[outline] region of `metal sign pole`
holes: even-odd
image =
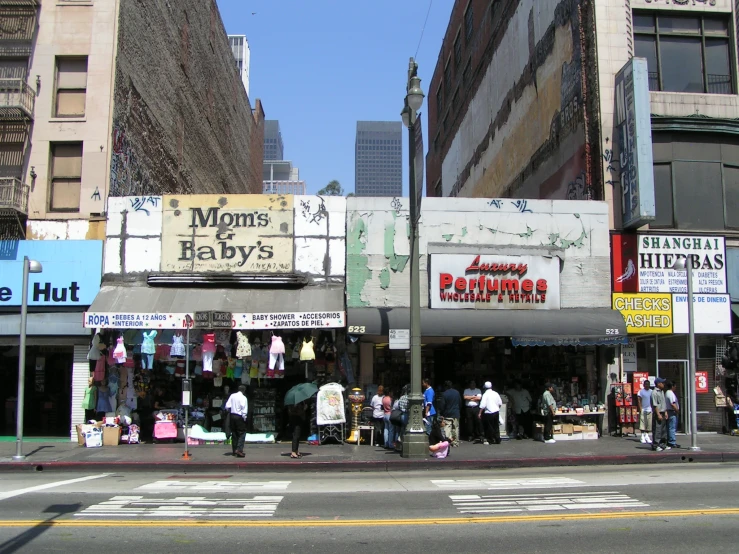
[[[190,394],[188,405],[183,405],[185,412],[185,427],[184,431],[185,439],[185,450],[181,458],[188,460],[192,458],[189,452],[189,411],[192,400],[192,393],[190,383],[189,363],[190,359],[190,330],[192,326],[192,319],[188,314],[185,318],[187,328],[186,333],[186,346],[185,350],[186,354],[186,364],[185,371],[186,369],[185,381],[187,384],[188,391],[184,390],[184,382],[183,385],[183,399],[186,391],[189,396]]]

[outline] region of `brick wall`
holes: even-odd
[[[175,2],[163,0],[121,0],[115,80],[110,186],[110,196],[163,194],[168,193],[257,193],[261,191],[261,176],[263,132],[261,104],[257,106],[256,119],[237,70],[215,0],[179,0]]]

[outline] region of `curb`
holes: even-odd
[[[66,471],[145,472],[240,471],[255,473],[292,473],[337,471],[342,472],[384,472],[418,470],[473,470],[558,467],[567,466],[589,466],[682,463],[718,463],[739,462],[739,452],[689,452],[683,453],[593,456],[575,457],[507,458],[475,460],[456,460],[451,457],[444,460],[429,459],[417,460],[339,461],[313,462],[309,461],[291,462],[280,461],[270,462],[265,461],[213,462],[182,461],[162,462],[71,462],[59,461],[37,462],[29,461],[0,463],[0,472],[27,471]]]

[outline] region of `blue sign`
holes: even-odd
[[[622,225],[624,229],[640,227],[655,219],[655,199],[650,110],[650,97],[648,81],[647,60],[642,58],[632,58],[617,74],[615,79],[616,103],[615,125],[617,130],[620,166],[619,170],[621,189]]]
[[[24,256],[41,263],[43,272],[29,275],[28,306],[87,306],[91,305],[100,288],[102,269],[103,241],[48,240],[14,241],[0,241],[0,306],[20,306],[22,302],[22,292],[23,260]]]

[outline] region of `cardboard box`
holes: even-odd
[[[582,435],[582,439],[585,440],[597,440],[599,437],[597,432],[583,432]]]
[[[591,424],[585,424],[581,427],[583,427],[583,432],[596,432],[597,434],[597,428],[596,424],[595,424],[589,423]]]
[[[103,446],[118,446],[120,443],[121,427],[103,427]]]
[[[562,424],[556,424],[552,427],[554,435],[555,434],[561,434],[563,431]],[[542,430],[543,432],[543,427]]]
[[[562,433],[565,434],[573,434],[574,432],[574,425],[572,424],[562,424]]]
[[[83,432],[85,428],[96,427],[102,427],[102,423],[99,422],[95,424],[77,424],[76,427],[78,441],[78,445],[84,447],[85,445],[85,437]]]
[[[582,425],[573,425],[573,432],[576,433],[580,433],[584,430]]]

